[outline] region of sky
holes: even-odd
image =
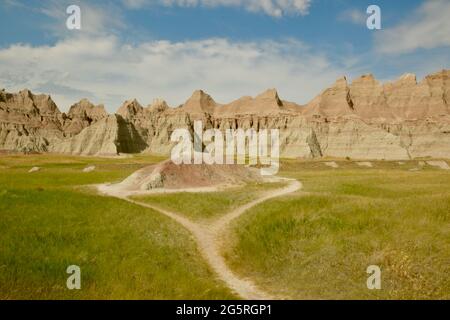
[[[415,73],[419,80],[428,74],[450,68],[450,0],[227,0],[114,0],[110,1],[18,0],[1,0],[0,5],[0,87],[12,92],[27,88],[34,92],[50,94],[62,111],[67,111],[70,106],[85,97],[97,104],[104,103],[108,111],[113,112],[126,100],[136,97],[145,107],[158,97],[164,99],[173,107],[186,101],[195,89],[203,89],[219,103],[226,103],[245,95],[254,96],[269,88],[277,88],[281,99],[305,104],[341,77],[346,76],[349,82],[363,74],[371,73],[381,81],[391,81],[406,73]],[[81,8],[81,30],[70,30],[66,27],[67,7],[74,4]],[[378,5],[381,10],[381,30],[369,30],[366,25],[368,5]]]

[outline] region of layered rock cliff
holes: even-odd
[[[334,85],[325,90],[305,106],[282,100],[273,88],[255,97],[244,97],[227,104],[218,104],[211,96],[200,90],[196,91],[185,103],[176,108],[171,108],[161,99],[144,108],[137,100],[126,101],[119,109],[116,115],[108,115],[102,105],[96,106],[86,100],[82,100],[71,107],[67,114],[61,113],[49,96],[33,94],[26,90],[13,95],[0,90],[0,149],[24,151],[45,151],[89,155],[148,152],[168,155],[172,147],[170,136],[174,129],[187,128],[192,132],[194,120],[201,120],[205,129],[280,129],[281,155],[287,157],[349,157],[357,159],[406,159],[422,157],[450,158],[450,109],[449,105],[450,71],[444,70],[428,76],[418,83],[414,75],[406,74],[394,82],[382,84],[371,75],[365,75],[349,83],[345,77],[338,79]]]
[[[62,125],[64,121],[64,116],[58,109],[55,103],[51,100],[50,96],[44,95],[34,95],[28,90],[23,90],[16,94],[7,93],[3,89],[0,93],[0,149],[24,151],[24,152],[37,151],[43,152],[48,150],[49,145],[62,138],[63,134]]]
[[[84,99],[71,106],[69,111],[63,128],[64,132],[70,135],[75,135],[81,132],[83,129],[100,120],[107,117],[108,115],[103,105],[98,105],[96,106],[90,102],[86,99]]]
[[[114,115],[110,115],[101,119],[92,125],[85,128],[78,134],[74,136],[56,143],[49,148],[49,152],[64,153],[82,155],[116,155],[120,153],[138,153],[146,149],[146,144],[133,125],[125,120],[119,114]]]

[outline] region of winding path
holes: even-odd
[[[223,241],[223,236],[226,229],[232,221],[240,216],[251,208],[267,200],[291,193],[301,189],[302,185],[299,181],[285,178],[277,178],[281,181],[288,182],[288,185],[283,188],[266,192],[260,197],[246,204],[241,206],[222,216],[213,222],[196,223],[189,219],[176,213],[161,208],[153,205],[134,200],[124,196],[119,196],[115,193],[109,194],[137,205],[155,210],[171,218],[179,223],[191,232],[194,236],[198,246],[199,250],[206,260],[222,281],[243,299],[252,300],[269,300],[275,298],[257,288],[255,284],[248,279],[244,279],[235,274],[231,270],[226,264],[224,257],[220,254]]]

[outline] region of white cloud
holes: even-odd
[[[450,46],[450,1],[446,0],[429,0],[422,5],[413,16],[408,17],[406,21],[392,28],[381,31],[376,34],[375,45],[378,52],[389,54],[399,54],[412,52],[418,49],[431,49],[439,47]]]
[[[280,17],[286,15],[304,15],[308,14],[308,11],[311,4],[311,0],[123,0],[123,3],[129,8],[135,9],[143,7],[147,5],[179,6],[184,7],[193,7],[197,6],[212,7],[224,6],[227,7],[242,7],[251,12],[261,12],[274,17]]]
[[[344,11],[339,14],[338,19],[340,21],[346,22],[350,22],[359,25],[365,25],[367,18],[366,12],[361,10],[355,9],[349,9]]]
[[[62,40],[52,46],[42,46],[16,45],[0,50],[0,86],[14,91],[27,87],[33,90],[52,94],[62,110],[66,110],[71,104],[84,97],[93,99],[95,103],[105,102],[110,111],[114,111],[126,99],[137,97],[143,104],[150,103],[154,98],[161,97],[167,99],[170,104],[175,106],[185,101],[195,89],[203,89],[210,93],[218,102],[227,102],[245,95],[255,95],[268,88],[275,87],[280,90],[280,95],[285,99],[302,103],[306,102],[344,73],[332,65],[327,57],[294,40],[249,42],[233,42],[221,38],[196,41],[177,42],[163,41],[146,42],[135,46],[120,42],[116,36],[100,37],[89,36]]]

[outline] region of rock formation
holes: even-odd
[[[450,108],[449,104],[450,70],[443,70],[426,77],[418,83],[413,74],[405,74],[395,81],[383,84],[370,75],[364,75],[349,83],[345,77],[338,79],[334,85],[325,90],[306,105],[300,105],[280,99],[275,89],[270,89],[255,97],[244,97],[227,104],[217,104],[211,96],[200,90],[196,91],[185,103],[176,108],[170,108],[165,101],[158,99],[145,108],[136,100],[126,101],[114,115],[108,115],[103,106],[96,106],[86,100],[82,100],[71,107],[67,114],[61,113],[48,95],[33,95],[28,89],[13,95],[0,90],[0,149],[23,151],[54,152],[89,155],[147,152],[168,155],[173,145],[170,141],[171,132],[179,128],[186,128],[193,131],[194,120],[202,120],[204,128],[231,129],[279,129],[281,155],[285,157],[349,157],[357,159],[408,159],[420,157],[450,158]]]
[[[64,153],[82,155],[116,155],[120,153],[138,153],[143,151],[147,146],[145,142],[136,130],[133,124],[125,120],[119,114],[114,115],[110,115],[85,128],[78,134],[72,137],[63,140],[51,146],[50,151],[57,153]]]
[[[64,132],[70,135],[75,135],[81,132],[85,128],[98,121],[108,116],[108,115],[103,105],[96,106],[90,102],[86,99],[84,99],[71,106],[66,119],[64,129],[63,127]]]
[[[58,109],[56,105],[48,95],[34,95],[28,90],[23,90],[16,94],[7,93],[3,89],[0,93],[0,149],[9,150],[14,150],[26,152],[35,151],[41,152],[48,151],[48,146],[63,137],[62,124],[64,121],[64,116]]]

